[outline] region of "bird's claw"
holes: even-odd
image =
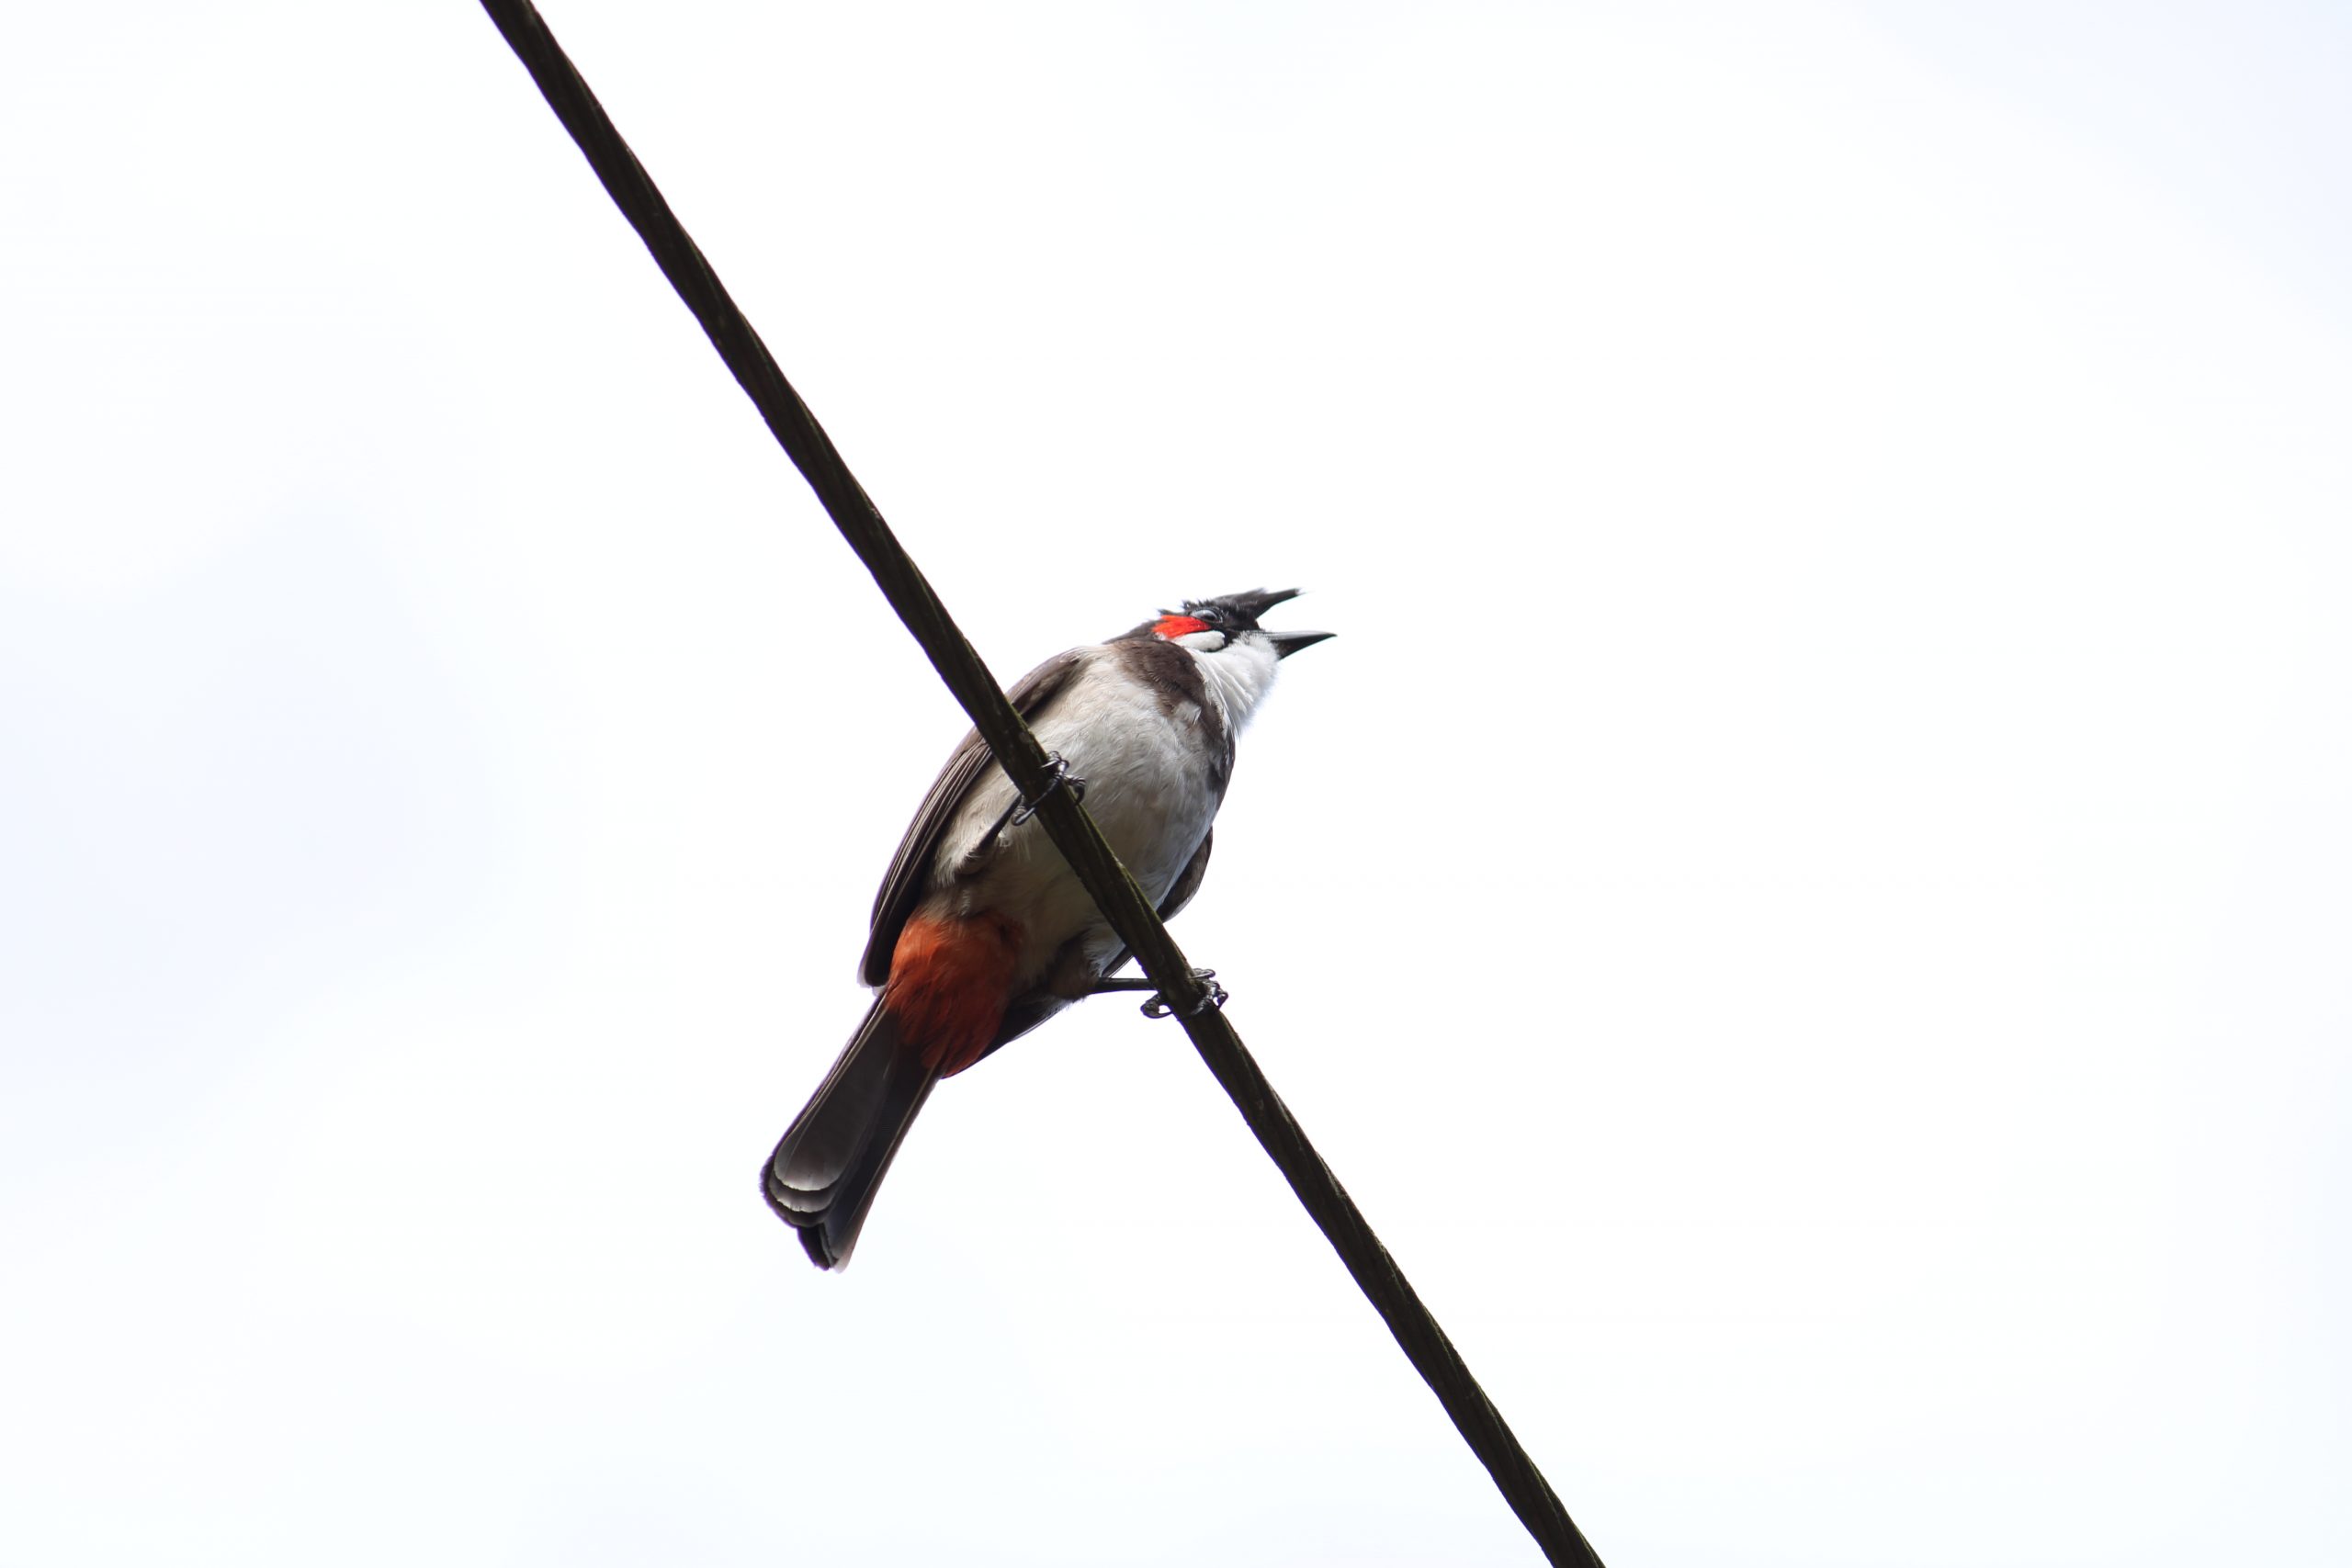
[[[1057,753],[1049,753],[1047,765],[1048,784],[1036,798],[1021,802],[1011,818],[1012,824],[1017,826],[1028,821],[1057,790],[1069,789],[1073,802],[1081,801],[1086,788],[1086,779],[1070,774],[1069,761]]]
[[[1205,1011],[1221,1008],[1229,998],[1229,993],[1216,981],[1216,972],[1212,969],[1194,969],[1192,976],[1205,987],[1203,995],[1187,1011],[1187,1016],[1195,1016]],[[1140,1010],[1146,1018],[1159,1019],[1172,1016],[1176,1010],[1168,1000],[1164,993],[1159,993],[1143,1004]]]

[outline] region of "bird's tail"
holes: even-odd
[[[879,998],[808,1103],[787,1130],[762,1172],[766,1201],[796,1230],[811,1260],[823,1269],[845,1267],[878,1186],[908,1129],[940,1075],[902,1040],[900,1029]]]

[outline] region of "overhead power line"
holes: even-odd
[[[1052,763],[709,265],[528,0],[481,0],[487,11],[619,208],[987,743],[1114,930],[1177,1017],[1201,1055],[1551,1563],[1600,1566],[1600,1561],[1437,1323],[1255,1064],[1223,1010],[1204,1004],[1208,991],[1137,885],[1118,861],[1074,791],[1056,788]]]

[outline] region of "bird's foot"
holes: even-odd
[[[1153,991],[1154,995],[1140,1009],[1146,1017],[1156,1019],[1172,1016],[1177,1010],[1148,978],[1096,981],[1092,994],[1118,991]],[[1229,998],[1229,993],[1216,982],[1214,969],[1196,968],[1192,971],[1193,977],[1204,986],[1204,993],[1187,1014],[1195,1015],[1213,1009],[1220,1009]]]
[[[1069,789],[1073,802],[1082,801],[1087,780],[1069,773],[1069,763],[1059,753],[1049,753],[1047,765],[1048,784],[1034,801],[1024,799],[1014,811],[1010,821],[1015,826],[1025,823],[1057,790]]]

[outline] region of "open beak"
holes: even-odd
[[[1278,660],[1286,658],[1295,652],[1337,635],[1329,632],[1310,631],[1306,632],[1271,632],[1267,634],[1275,649]]]

